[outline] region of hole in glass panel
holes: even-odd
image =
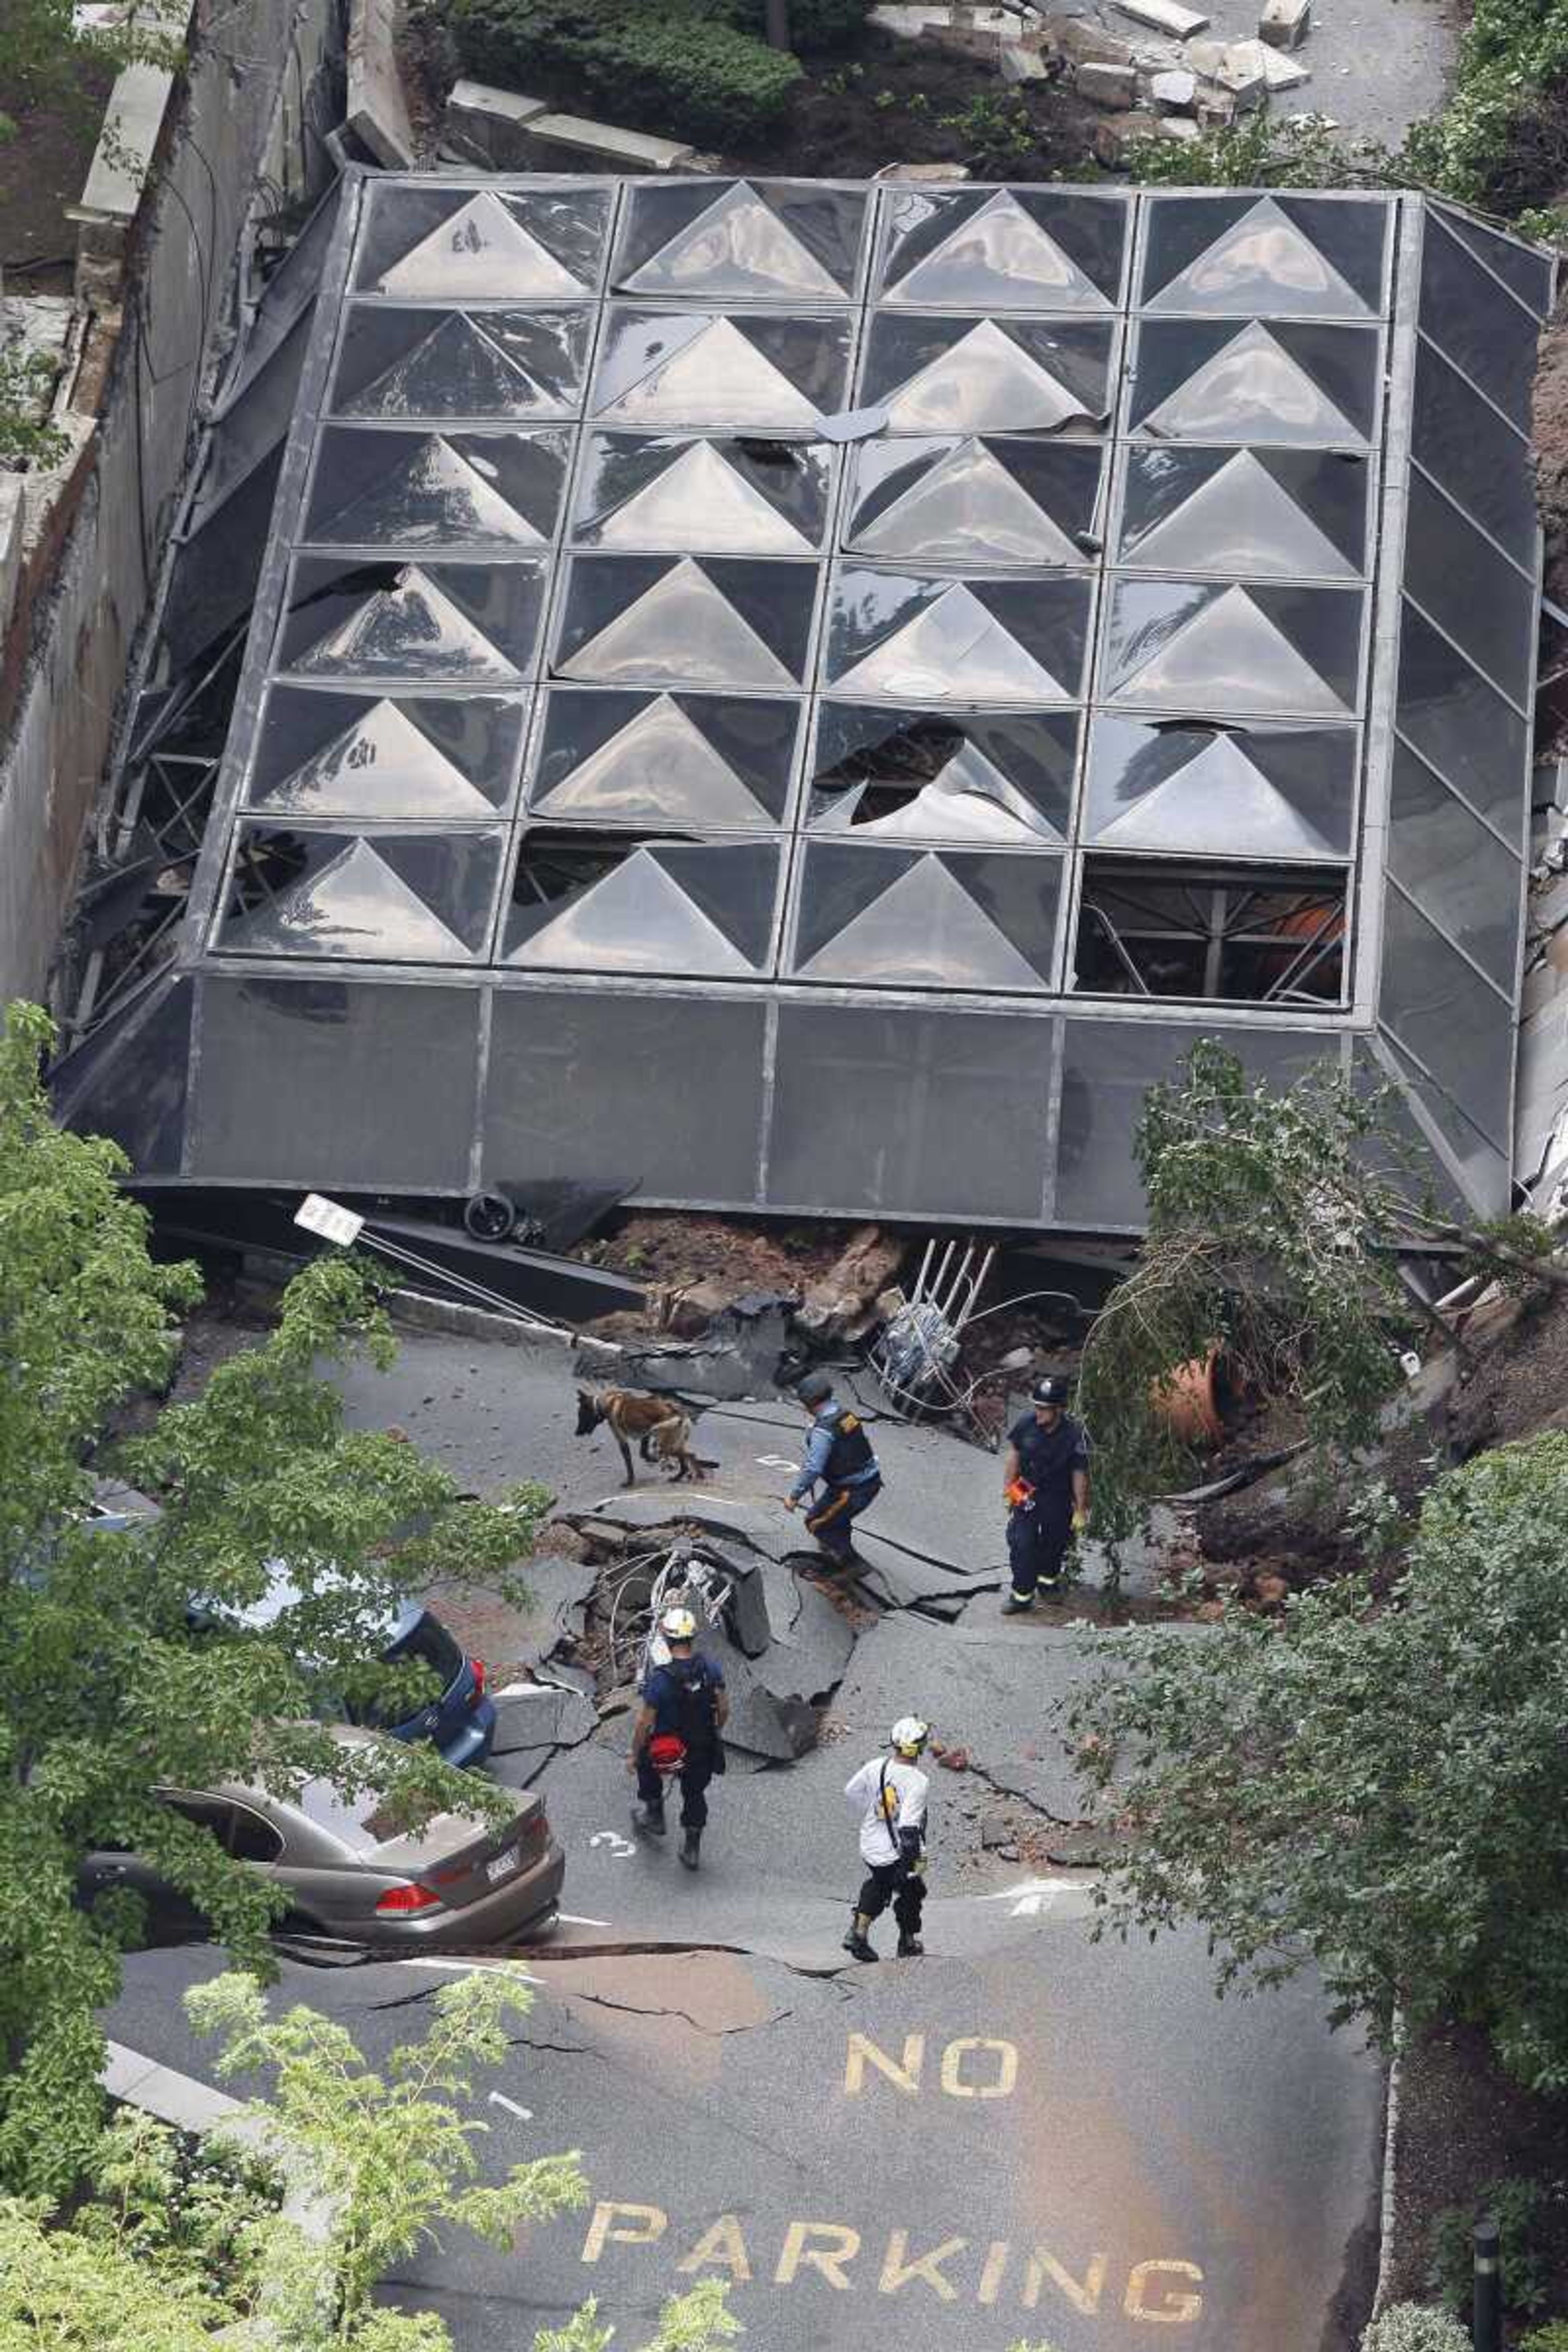
[[[1346,877],[1342,871],[1311,877],[1237,871],[1216,866],[1184,867],[1127,864],[1091,856],[1086,859],[1073,985],[1087,993],[1281,1003],[1339,1003],[1342,1000],[1346,929]]]

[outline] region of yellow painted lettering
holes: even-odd
[[[1196,2264],[1178,2260],[1152,2260],[1137,2264],[1130,2273],[1124,2302],[1125,2312],[1130,2317],[1150,2323],[1175,2325],[1194,2323],[1203,2310],[1202,2294],[1161,2289],[1158,2306],[1148,2300],[1150,2284],[1158,2279],[1184,2279],[1200,2288],[1204,2274]]]
[[[858,2095],[863,2086],[867,2064],[873,2066],[900,2091],[911,2096],[918,2095],[923,2063],[925,2038],[921,2032],[906,2036],[901,2063],[894,2061],[873,2042],[857,2032],[848,2035],[844,2089],[847,2095]]]
[[[1011,2250],[1007,2242],[992,2242],[988,2249],[978,2288],[978,2300],[983,2305],[994,2304],[996,2299]]]
[[[791,2221],[785,2235],[774,2277],[775,2284],[792,2283],[803,2267],[815,2268],[828,2284],[847,2292],[851,2284],[840,2267],[856,2257],[861,2245],[859,2233],[850,2229],[825,2222]],[[813,2238],[831,2242],[825,2245],[812,2245]]]
[[[641,2204],[603,2201],[595,2206],[581,2255],[583,2263],[597,2263],[606,2242],[652,2243],[661,2237],[667,2226],[667,2214],[659,2209]]]
[[[923,2255],[908,2259],[908,2231],[895,2229],[890,2234],[878,2290],[888,2294],[918,2277],[932,2288],[942,2301],[954,2301],[956,2290],[940,2270],[939,2264],[963,2252],[969,2241],[959,2236],[946,2240]]]
[[[737,2216],[727,2213],[720,2216],[689,2253],[676,2266],[683,2273],[693,2273],[708,2266],[725,2266],[737,2282],[749,2282],[752,2274]]]
[[[992,2099],[1008,2096],[1016,2086],[1018,2063],[1016,2046],[1005,2041],[965,2036],[948,2044],[943,2053],[941,2071],[942,2090],[952,2097]],[[996,2074],[994,2082],[969,2084],[963,2080],[963,2061],[971,2053],[995,2053]]]
[[[1098,2312],[1107,2269],[1107,2257],[1102,2252],[1092,2255],[1082,2281],[1076,2280],[1049,2252],[1037,2247],[1028,2261],[1022,2297],[1025,2307],[1035,2308],[1043,2284],[1048,2280],[1081,2315],[1093,2315]]]

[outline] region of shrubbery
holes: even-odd
[[[742,13],[742,0],[724,0],[723,8],[680,0],[654,11],[644,0],[449,0],[439,15],[464,69],[483,79],[603,110],[608,121],[726,150],[755,141],[779,121],[803,72],[795,57],[776,52],[724,17]],[[807,15],[841,13],[847,0],[808,0]]]
[[[789,0],[789,27],[792,48],[803,54],[835,51],[853,45],[866,26],[872,0]],[[738,29],[762,38],[765,31],[766,0],[689,0],[689,4],[722,19]]]
[[[1361,2337],[1361,2352],[1471,2352],[1468,2332],[1448,2313],[1407,2303],[1392,2306],[1368,2326]]]

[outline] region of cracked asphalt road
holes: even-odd
[[[680,1870],[672,1847],[630,1835],[624,1718],[573,1748],[501,1759],[502,1778],[534,1776],[568,1855],[565,1923],[516,1960],[536,1982],[534,2011],[479,2100],[493,2163],[573,2146],[581,2150],[595,2201],[502,2253],[457,2242],[413,2261],[398,2292],[445,2315],[461,2352],[521,2352],[591,2293],[632,2352],[664,2296],[708,2271],[731,2278],[747,2351],[1005,2352],[1019,2341],[1059,2352],[1128,2352],[1162,2341],[1184,2352],[1336,2352],[1347,2280],[1364,2268],[1380,2162],[1381,2074],[1352,2036],[1330,2034],[1310,1980],[1255,2001],[1217,2003],[1201,1936],[1184,1933],[1150,1948],[1093,1945],[1088,1877],[984,1851],[981,1821],[1001,1808],[1014,1837],[1074,1819],[1078,1802],[1052,1717],[1078,1672],[1071,1631],[1000,1618],[986,1593],[952,1627],[893,1612],[861,1635],[828,1711],[825,1742],[793,1766],[733,1771],[715,1786],[700,1875]],[[519,1350],[412,1337],[391,1379],[356,1373],[349,1395],[355,1419],[403,1425],[481,1487],[529,1472],[584,1508],[607,1489],[603,1449],[574,1444],[566,1369]],[[973,1759],[971,1772],[933,1771],[933,1852],[924,1960],[857,1968],[838,1947],[860,1868],[842,1783],[910,1707]],[[889,1522],[973,1567],[996,1549],[994,1461],[920,1432],[894,1441]],[[288,1957],[281,1989],[350,2025],[373,2058],[417,2030],[419,2002],[447,1979],[437,1965],[393,1961],[321,1969]],[[184,2032],[176,1994],[219,1964],[205,1947],[135,1956],[109,2027],[117,2040],[210,2080],[208,2056]],[[724,1460],[709,1495],[776,1496],[795,1423],[783,1414],[703,1422],[703,1450]]]

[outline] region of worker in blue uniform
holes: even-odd
[[[832,1381],[822,1372],[809,1372],[796,1385],[796,1394],[812,1424],[803,1465],[786,1497],[785,1507],[792,1511],[807,1503],[805,1527],[835,1567],[849,1567],[855,1559],[850,1525],[881,1492],[882,1478],[877,1457],[858,1415],[837,1402]]]
[[[1087,1524],[1089,1507],[1089,1451],[1083,1426],[1065,1412],[1068,1384],[1058,1375],[1040,1378],[1031,1391],[1030,1410],[1010,1428],[1003,1465],[1004,1498],[1008,1507],[1007,1538],[1012,1587],[1002,1601],[1005,1614],[1030,1610],[1038,1590],[1055,1591],[1062,1582],[1064,1560],[1071,1537]]]

